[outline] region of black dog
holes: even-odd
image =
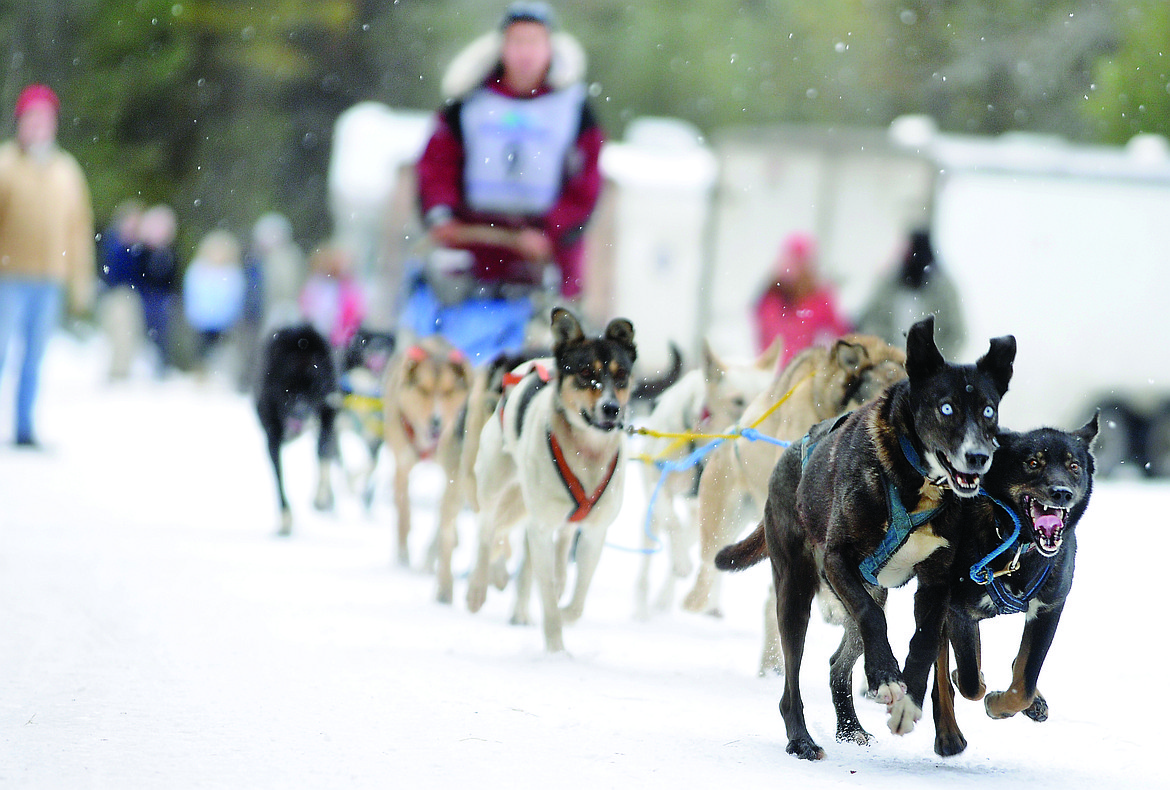
[[[1047,703],[1037,690],[1037,679],[1054,636],[1073,578],[1076,539],[1074,529],[1089,503],[1094,465],[1090,447],[1099,429],[1096,415],[1073,434],[1045,427],[1025,433],[1002,432],[998,438],[1000,444],[983,484],[988,496],[964,503],[971,515],[964,525],[964,536],[957,549],[954,566],[956,573],[945,630],[954,649],[957,669],[953,678],[964,696],[975,701],[983,697],[988,715],[1000,719],[1021,712],[1039,722],[1047,718]],[[1028,612],[1009,690],[987,694],[980,669],[979,621],[996,615]],[[967,745],[954,717],[954,692],[948,672],[948,646],[943,640],[938,658],[932,698],[936,728],[935,751],[943,757],[960,753]]]
[[[758,562],[766,551],[771,558],[786,678],[780,705],[789,740],[787,751],[807,760],[825,756],[807,730],[799,686],[799,673],[813,598],[820,592],[846,632],[831,664],[830,684],[838,721],[837,739],[867,744],[870,738],[856,718],[850,685],[852,668],[863,652],[867,686],[874,697],[888,706],[891,732],[907,734],[920,716],[930,669],[936,659],[950,592],[951,562],[961,523],[959,501],[979,494],[981,477],[990,468],[998,422],[998,404],[1009,385],[1016,348],[1013,336],[992,339],[989,352],[973,366],[946,363],[933,341],[933,317],[914,324],[907,337],[907,378],[890,386],[876,400],[839,419],[822,423],[785,451],[773,471],[763,523],[745,541],[722,549],[715,562],[723,570],[739,569]],[[904,672],[900,671],[889,644],[883,607],[887,588],[900,586],[917,575],[915,602],[916,635],[912,638]]]
[[[256,403],[257,413],[267,438],[268,448],[275,475],[281,515],[280,535],[291,533],[291,513],[284,489],[281,456],[282,445],[300,434],[314,417],[318,423],[319,482],[314,504],[318,509],[332,508],[333,496],[330,481],[330,464],[336,456],[334,425],[339,403],[337,374],[332,352],[326,339],[308,324],[276,330],[264,349]]]
[[[382,384],[386,368],[396,348],[397,336],[391,332],[373,330],[363,327],[357,331],[342,354],[339,387],[342,395],[341,408],[342,425],[349,426],[361,440],[368,453],[368,461],[361,471],[353,474],[359,481],[358,486],[364,505],[368,509],[372,506],[375,490],[374,475],[380,450],[384,442],[384,404],[382,396]]]

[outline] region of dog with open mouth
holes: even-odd
[[[536,581],[543,609],[544,636],[548,653],[563,651],[562,623],[578,620],[604,545],[605,536],[622,505],[626,457],[625,426],[631,389],[631,371],[636,358],[633,324],[621,318],[611,320],[600,337],[587,337],[575,315],[560,307],[552,310],[553,358],[544,364],[528,364],[520,381],[500,400],[495,413],[484,423],[474,469],[480,520],[476,562],[469,578],[467,603],[473,613],[485,603],[494,547],[501,537],[523,523],[527,554],[517,580],[513,623],[525,623],[532,582]],[[571,601],[562,610],[560,600],[565,589],[570,549],[575,552],[576,578]]]
[[[912,325],[906,340],[906,379],[889,386],[877,399],[840,418],[823,422],[785,450],[772,473],[763,521],[749,537],[718,552],[715,564],[722,570],[740,570],[769,556],[772,565],[785,674],[785,687],[780,706],[789,740],[787,751],[803,759],[823,759],[824,753],[806,728],[799,678],[812,602],[819,596],[827,618],[846,628],[830,667],[830,685],[837,716],[837,739],[866,745],[872,739],[857,719],[851,686],[852,668],[863,654],[868,693],[887,707],[891,732],[900,735],[910,732],[921,715],[929,672],[937,657],[951,590],[953,556],[962,534],[963,501],[979,495],[982,477],[990,470],[998,429],[998,407],[1012,376],[1016,345],[1012,335],[992,339],[988,352],[973,365],[948,364],[933,341],[933,316]],[[915,631],[903,669],[899,667],[889,643],[883,608],[888,591],[916,577]]]
[[[967,745],[955,718],[953,681],[965,698],[985,701],[985,709],[992,718],[1007,718],[1019,712],[1038,722],[1048,718],[1047,702],[1037,689],[1038,679],[1072,585],[1076,545],[1075,528],[1089,503],[1094,468],[1091,447],[1099,429],[1096,413],[1083,427],[1071,433],[1046,427],[1023,433],[1000,432],[992,466],[982,482],[985,496],[963,503],[969,513],[954,564],[956,574],[944,631],[955,653],[956,672],[950,676],[948,641],[941,642],[932,695],[936,729],[935,751],[944,757],[961,753]],[[1007,691],[987,693],[980,665],[979,621],[1002,614],[1026,613],[1026,622],[1010,685]]]

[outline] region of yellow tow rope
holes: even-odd
[[[656,438],[669,438],[674,440],[662,451],[655,456],[642,453],[632,458],[645,463],[653,463],[673,453],[676,449],[693,440],[714,440],[718,439],[731,440],[742,438],[744,429],[738,427],[727,433],[673,432],[663,432],[641,427],[631,427],[628,433]],[[779,399],[766,410],[762,415],[749,425],[747,429],[754,429],[771,415],[794,394],[797,388],[815,375],[815,370],[810,372],[798,381]]]

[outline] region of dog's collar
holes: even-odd
[[[1018,558],[1024,552],[1030,550],[1033,544],[1028,541],[1021,541],[1022,525],[1020,517],[1010,506],[989,494],[986,490],[981,488],[980,493],[1009,515],[1013,523],[1013,531],[993,551],[972,566],[969,571],[969,579],[985,587],[999,615],[1025,612],[1031,600],[1039,591],[1053,567],[1055,558],[1046,558],[1037,574],[1021,595],[1016,595],[999,579],[1019,569]],[[1016,555],[1006,568],[994,573],[988,566],[991,562],[1013,546],[1017,547]]]
[[[919,454],[905,434],[901,434],[898,438],[899,443],[903,452],[904,456],[914,469],[924,478],[928,480],[930,479],[929,473],[922,461]]]
[[[432,445],[426,448],[420,448],[417,439],[416,433],[412,425],[405,415],[401,415],[400,421],[408,442],[410,445],[419,456],[421,460],[429,460],[433,455],[437,445]]]
[[[554,433],[550,430],[547,434],[547,441],[559,475],[576,506],[567,519],[571,523],[578,522],[586,518],[603,494],[612,480],[618,463],[620,452],[615,452],[604,477],[597,488],[591,494],[587,494],[581,482],[569,467],[562,448]]]

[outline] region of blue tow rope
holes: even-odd
[[[648,502],[646,516],[644,523],[644,534],[654,545],[650,548],[634,548],[608,543],[604,544],[609,548],[640,554],[655,554],[663,549],[662,541],[652,531],[652,516],[657,500],[669,474],[687,470],[697,465],[709,454],[725,441],[725,438],[718,438],[697,449],[680,459],[672,461],[660,460],[654,462],[661,473]],[[743,428],[737,434],[751,441],[761,441],[781,447],[786,448],[792,443],[768,436],[753,428]]]

